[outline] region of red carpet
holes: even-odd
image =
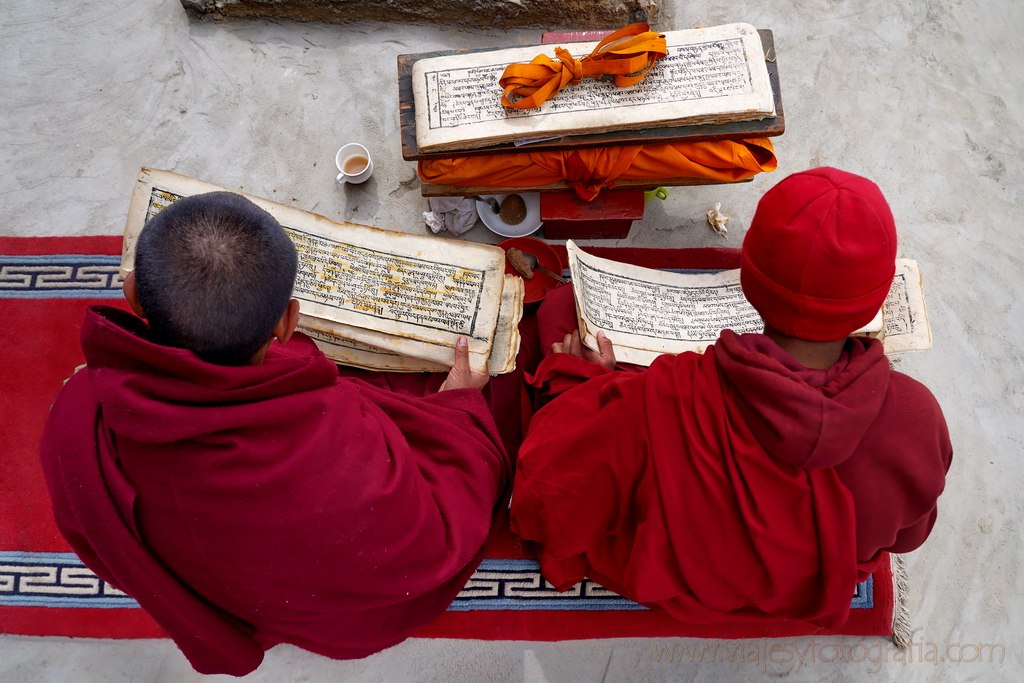
[[[63,381],[82,360],[77,337],[86,306],[96,304],[123,305],[117,271],[120,237],[90,238],[0,238],[0,306],[4,323],[0,336],[0,520],[0,633],[120,638],[161,637],[161,631],[131,599],[105,584],[82,566],[55,529],[38,460],[37,445],[48,409]],[[642,636],[765,637],[813,634],[892,635],[895,581],[889,564],[857,588],[848,624],[838,631],[826,631],[796,621],[780,621],[767,627],[734,626],[694,627],[676,622],[586,582],[567,593],[556,593],[542,582],[535,562],[525,557],[507,529],[507,520],[500,520],[493,532],[486,559],[449,610],[419,634],[424,637],[526,640],[560,640]],[[599,248],[587,251],[644,265],[669,268],[734,268],[738,258],[736,250],[659,250]]]

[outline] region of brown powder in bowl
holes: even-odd
[[[527,211],[525,202],[521,196],[517,194],[513,194],[506,197],[501,203],[499,216],[506,225],[516,225],[520,223],[525,219]]]

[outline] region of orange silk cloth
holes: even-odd
[[[746,180],[761,172],[776,170],[777,162],[771,141],[766,138],[739,139],[550,151],[526,152],[425,160],[419,162],[418,173],[423,181],[435,184],[466,187],[533,187],[565,181],[585,201],[592,201],[602,189],[614,187],[617,180],[649,180],[653,186],[672,179],[705,179],[723,182]]]
[[[567,85],[577,83],[587,77],[597,78],[606,75],[613,75],[615,85],[619,87],[631,86],[641,81],[656,61],[664,57],[667,49],[664,35],[654,32],[644,23],[634,23],[602,39],[590,54],[578,61],[563,47],[555,47],[556,61],[543,54],[538,55],[528,64],[515,63],[508,66],[499,80],[499,85],[503,88],[502,105],[510,108],[525,109],[534,108],[552,97]],[[518,99],[512,102],[508,95],[515,95]]]

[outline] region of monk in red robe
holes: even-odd
[[[616,367],[612,345],[601,335],[599,352],[582,349],[576,328],[570,288],[550,292],[539,314],[542,333],[559,339],[532,379],[533,385],[556,397],[536,414],[518,458],[511,513],[512,531],[536,547],[544,576],[562,590],[587,576],[621,594],[691,623],[738,622],[791,618],[834,627],[846,620],[856,582],[878,564],[882,551],[907,552],[919,546],[929,534],[952,455],[946,424],[936,400],[923,385],[891,369],[878,340],[848,336],[874,318],[889,292],[895,269],[896,228],[888,205],[875,183],[855,175],[824,167],[788,177],[762,198],[742,245],[741,282],[746,297],[764,319],[764,333],[738,335],[727,329],[707,352],[660,356],[649,368],[630,372]]]
[[[53,406],[42,442],[42,460],[58,526],[77,554],[96,574],[135,598],[164,628],[199,672],[241,675],[256,669],[268,647],[286,642],[335,659],[359,658],[395,644],[445,610],[474,570],[510,473],[510,463],[481,390],[488,376],[470,371],[464,338],[458,345],[455,365],[437,392],[422,396],[400,394],[357,379],[344,378],[307,337],[295,332],[299,305],[291,296],[297,265],[295,248],[273,217],[237,194],[214,193],[181,199],[154,217],[139,235],[134,273],[125,280],[125,295],[139,316],[103,306],[89,310],[81,332],[87,366],[70,379]]]

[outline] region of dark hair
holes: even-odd
[[[240,195],[227,192],[214,192],[179,199],[152,218],[141,231],[135,252],[135,275],[139,302],[157,342],[191,350],[205,361],[223,365],[245,365],[268,339],[288,306],[297,270],[297,255],[293,244],[274,217]]]

